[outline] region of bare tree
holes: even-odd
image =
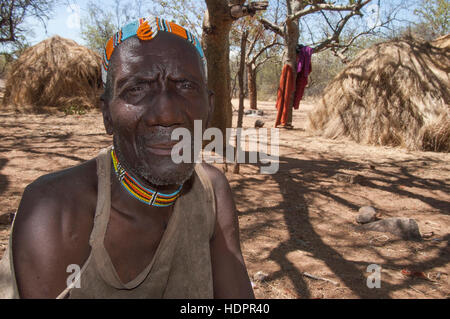
[[[42,23],[45,28],[45,23],[48,19],[55,1],[53,0],[2,0],[0,3],[0,43],[7,43],[25,40],[23,34],[26,30],[23,26],[25,19],[32,17],[37,19],[42,22]]]
[[[232,121],[232,109],[230,91],[230,60],[229,56],[230,46],[229,36],[232,25],[234,21],[244,16],[253,15],[258,11],[266,9],[268,4],[267,1],[253,2],[247,5],[244,4],[246,0],[205,0],[207,7],[203,23],[203,28],[202,41],[208,65],[208,82],[209,88],[215,93],[215,111],[213,116],[211,125],[222,130],[225,137],[225,131],[227,127],[231,127]]]
[[[103,53],[105,45],[109,38],[121,27],[127,22],[142,17],[143,13],[145,17],[145,11],[149,11],[149,7],[145,5],[143,0],[114,0],[111,6],[107,6],[103,5],[97,1],[90,0],[87,4],[87,13],[83,16],[81,26],[81,35],[87,46],[102,55]]]
[[[257,109],[257,89],[256,80],[258,68],[268,61],[274,57],[274,55],[269,53],[270,49],[281,45],[281,43],[276,35],[271,37],[262,30],[261,29],[257,29],[252,40],[249,44],[249,48],[246,57],[247,80],[250,104],[250,109]]]
[[[241,38],[240,53],[240,65],[238,73],[239,91],[239,102],[237,124],[237,129],[242,128],[244,111],[244,79],[246,52],[247,39],[248,35],[248,30],[244,30]],[[238,152],[236,151],[235,154],[235,164],[233,169],[233,173],[238,174],[240,169],[240,166],[238,162]],[[238,133],[235,138],[236,150],[237,150],[241,141],[238,139]]]
[[[283,8],[285,16],[282,21],[271,21],[266,18],[261,18],[260,21],[266,28],[283,38],[285,47],[284,52],[284,64],[290,65],[295,71],[296,55],[296,47],[300,38],[305,39],[305,34],[309,34],[309,46],[313,48],[315,53],[330,49],[346,63],[345,52],[352,46],[355,40],[365,34],[369,34],[381,26],[385,26],[394,19],[393,15],[389,15],[386,21],[380,22],[378,16],[372,25],[359,26],[351,32],[346,31],[346,27],[351,25],[352,18],[364,16],[362,10],[370,4],[373,0],[351,0],[331,2],[320,0],[283,0]],[[293,102],[293,93],[291,99],[291,105]],[[310,24],[306,22],[309,17]],[[288,114],[291,120],[292,114]],[[280,0],[276,1],[280,5]]]
[[[236,47],[239,45],[242,52],[242,37],[246,35],[245,47],[246,51],[245,58],[242,60],[246,69],[248,94],[251,109],[257,109],[257,98],[256,77],[258,68],[275,56],[268,52],[271,48],[282,45],[278,40],[278,36],[268,31],[264,30],[264,27],[257,21],[259,14],[255,17],[246,17],[238,21],[231,31],[231,38],[232,46]]]
[[[183,0],[174,1],[154,0],[154,5],[152,9],[154,14],[158,15],[167,19],[173,19],[178,24],[189,29],[197,38],[201,39],[203,15],[206,9],[205,1],[201,1]]]
[[[450,27],[450,3],[446,0],[421,0],[420,5],[414,12],[421,19],[422,25],[426,27],[432,35],[432,37],[442,36],[448,34]]]

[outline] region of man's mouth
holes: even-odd
[[[179,142],[177,141],[166,141],[168,142],[148,143],[147,142],[146,146],[147,151],[159,156],[170,156],[172,151],[173,146]]]

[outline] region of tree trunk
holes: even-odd
[[[231,126],[232,112],[230,96],[230,79],[229,56],[229,32],[231,28],[232,21],[229,12],[228,4],[224,5],[217,4],[217,1],[206,1],[208,8],[204,19],[202,41],[208,67],[208,87],[214,94],[214,112],[210,126],[219,128],[225,134],[225,129]]]
[[[237,124],[237,128],[242,128],[243,119],[244,111],[244,94],[245,96],[244,87],[244,83],[245,63],[246,49],[246,45],[248,34],[247,30],[245,30],[242,35],[241,40],[241,47],[240,66],[238,74],[239,90],[239,104]],[[236,135],[236,142],[235,163],[233,173],[239,173],[238,152],[239,146],[241,141],[238,139],[238,135]]]
[[[290,20],[288,19],[286,22],[286,30],[284,35],[285,45],[284,64],[288,64],[292,68],[293,72],[292,71],[295,80],[296,76],[296,47],[298,42],[299,36],[299,23],[298,19]],[[298,11],[305,7],[304,1],[287,0],[290,4],[288,7],[288,15]],[[292,113],[294,101],[295,91],[293,91],[290,97],[288,112],[288,118],[287,122],[292,125]]]
[[[225,137],[226,128],[230,128],[232,124],[232,119],[231,88],[229,58],[230,45],[229,44],[229,34],[233,21],[230,11],[229,4],[243,4],[246,0],[234,0],[230,1],[220,0],[205,0],[207,7],[204,18],[202,40],[203,47],[207,61],[208,69],[208,87],[214,94],[214,112],[210,126],[219,128]],[[224,146],[229,141],[224,141]]]
[[[256,69],[254,65],[252,64],[247,64],[247,72],[248,88],[250,104],[250,109],[257,109],[257,97],[256,76]]]

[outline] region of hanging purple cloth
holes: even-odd
[[[301,99],[302,100],[306,87],[308,83],[308,77],[312,70],[311,62],[311,58],[313,53],[313,49],[307,46],[303,46],[300,50],[297,56],[297,72],[296,83],[293,108],[298,110]]]
[[[313,53],[313,49],[307,46],[303,46],[297,56],[297,76],[302,76],[300,77],[306,78],[308,77],[311,71],[311,58]]]

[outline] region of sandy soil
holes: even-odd
[[[252,164],[241,165],[240,174],[233,174],[231,169],[226,173],[232,187],[239,212],[242,249],[251,279],[260,270],[269,276],[262,282],[254,281],[256,298],[446,298],[450,296],[449,274],[450,254],[449,240],[450,218],[450,154],[426,152],[412,152],[397,148],[365,146],[349,141],[335,141],[316,136],[307,131],[307,115],[314,107],[314,103],[303,103],[300,110],[294,113],[294,130],[280,130],[280,165],[278,173],[273,175],[259,175],[259,166]],[[24,115],[12,113],[0,113],[0,213],[15,212],[26,185],[41,175],[80,163],[95,156],[99,149],[111,144],[111,138],[105,134],[100,113],[93,112],[85,115]],[[354,222],[358,209],[366,205],[374,206],[385,217],[407,217],[416,219],[422,233],[434,232],[431,237],[418,242],[405,241],[388,234],[364,231]],[[262,119],[268,128],[273,126],[275,114],[274,102],[260,102],[258,107],[266,113],[261,117],[245,116],[244,127],[253,127],[255,119]],[[381,266],[381,288],[368,289],[366,282],[367,267],[373,263]],[[5,251],[9,234],[9,225],[0,225],[0,255]],[[402,269],[423,272],[426,278],[409,277],[402,274]],[[361,176],[358,183],[344,182],[335,175]],[[334,282],[313,279],[305,276],[305,272]]]

